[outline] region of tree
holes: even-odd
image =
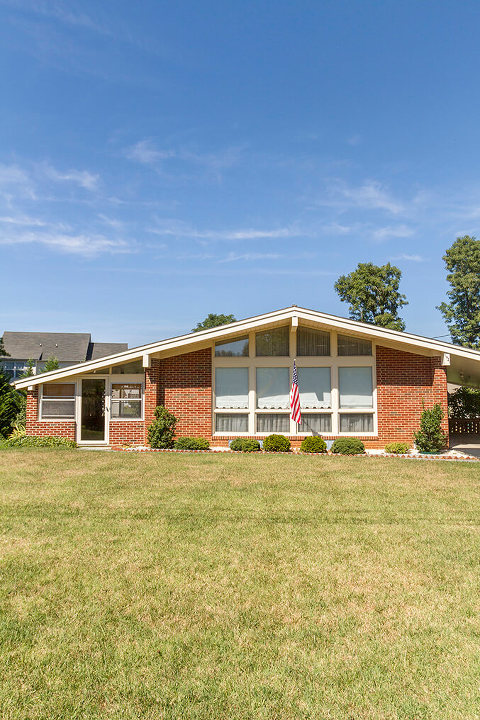
[[[450,302],[442,302],[438,307],[442,314],[448,327],[453,343],[480,350],[480,240],[466,235],[462,237],[458,237],[443,257],[448,272],[447,280],[450,284],[451,288],[447,293]]]
[[[57,358],[55,357],[51,357],[45,362],[45,366],[41,372],[48,372],[53,371],[59,369],[59,362]]]
[[[0,356],[5,356],[3,357],[9,356],[4,347],[3,338],[4,337],[0,337]]]
[[[476,418],[480,417],[480,389],[476,389],[463,386],[448,394],[448,407],[450,417],[463,419]]]
[[[398,315],[399,309],[408,304],[405,295],[399,293],[399,285],[401,277],[400,269],[388,263],[382,266],[377,266],[372,263],[359,263],[356,270],[347,275],[340,276],[334,286],[341,300],[350,304],[349,314],[352,319],[400,331],[405,330],[405,323]]]
[[[230,315],[210,313],[201,323],[198,323],[196,327],[192,329],[192,332],[196,332],[235,322],[236,318],[231,313]]]
[[[0,367],[0,436],[7,437],[13,429],[14,423],[21,406],[21,397],[10,383],[8,378],[4,374]]]

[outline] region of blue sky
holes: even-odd
[[[127,341],[131,346],[188,331],[209,312],[235,313],[237,319],[294,304],[342,315],[349,313],[333,291],[335,279],[361,262],[395,262],[403,271],[402,289],[410,303],[403,313],[409,331],[432,336],[447,333],[437,306],[447,290],[442,255],[458,234],[477,234],[480,217],[479,137],[480,95],[480,2],[362,0],[170,2],[0,0],[1,111],[0,116],[0,249],[2,260],[0,330],[90,331],[98,341]]]

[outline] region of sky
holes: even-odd
[[[0,330],[90,332],[94,340],[128,342],[130,347],[187,332],[210,312],[233,314],[239,319],[295,304],[347,317],[349,307],[334,293],[334,281],[361,262],[394,263],[402,270],[401,288],[410,303],[402,312],[408,331],[431,337],[448,333],[437,307],[448,288],[442,256],[458,235],[477,234],[480,217],[480,54],[478,48],[480,9],[479,0],[313,0],[123,1],[0,0],[0,259]]]

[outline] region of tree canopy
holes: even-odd
[[[5,350],[3,342],[3,337],[0,337],[0,356],[9,356],[9,355]]]
[[[40,372],[49,372],[54,370],[59,369],[59,363],[57,358],[55,357],[50,357],[52,358],[48,358],[42,371]]]
[[[13,428],[16,418],[21,406],[21,397],[11,384],[8,379],[3,373],[0,367],[0,436],[8,437]]]
[[[198,323],[196,327],[192,329],[192,332],[198,332],[204,330],[231,323],[236,321],[236,318],[231,314],[227,315],[223,314],[218,314],[210,313],[203,321]]]
[[[443,257],[448,273],[447,278],[451,288],[447,293],[450,302],[442,302],[438,307],[442,314],[448,327],[453,343],[480,350],[480,241],[473,237],[466,235],[458,238],[447,251]]]
[[[388,263],[382,266],[378,266],[371,263],[359,263],[356,269],[347,275],[340,276],[334,286],[341,300],[350,304],[349,314],[352,319],[400,331],[405,330],[405,324],[398,314],[399,309],[408,304],[405,296],[399,292],[399,285],[401,277],[400,269]]]

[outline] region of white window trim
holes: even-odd
[[[318,433],[326,438],[343,437],[359,437],[372,438],[378,436],[378,422],[376,368],[376,343],[372,339],[372,354],[368,356],[339,356],[337,352],[337,331],[330,329],[330,356],[296,356],[296,333],[290,327],[290,356],[259,357],[255,356],[255,330],[249,332],[249,357],[216,357],[214,343],[212,347],[212,433],[214,437],[222,438],[236,436],[246,436],[265,437],[271,433],[256,433],[256,415],[261,413],[280,414],[290,414],[290,409],[256,409],[256,367],[288,367],[290,372],[290,384],[294,358],[298,367],[331,367],[331,408],[302,409],[302,415],[313,414],[330,414],[332,418],[332,431]],[[242,409],[215,408],[215,371],[217,367],[248,367],[249,373],[248,408]],[[372,367],[372,407],[363,409],[355,408],[339,408],[338,367]],[[339,431],[341,413],[354,414],[373,414],[373,431],[356,433]],[[215,415],[219,413],[224,414],[248,414],[248,432],[216,432]],[[302,437],[314,434],[297,431],[296,423],[290,420],[289,437]]]
[[[38,406],[38,422],[47,423],[69,423],[67,422],[76,423],[77,407],[77,384],[75,380],[69,382],[65,380],[61,382],[44,383],[40,386],[41,390],[40,390]],[[50,400],[70,402],[74,401],[74,411],[73,416],[67,417],[43,417],[43,408],[44,396],[43,392],[45,384],[66,385],[74,385],[74,395],[67,398],[52,398],[54,397],[45,398],[46,401]]]
[[[144,400],[145,388],[145,375],[143,374],[130,375],[116,374],[112,374],[108,377],[107,386],[108,391],[107,394],[108,417],[110,422],[144,422],[144,408],[145,404]],[[136,418],[123,418],[121,417],[115,418],[111,416],[112,386],[123,384],[141,384],[141,396],[140,394],[141,412],[140,417]]]

